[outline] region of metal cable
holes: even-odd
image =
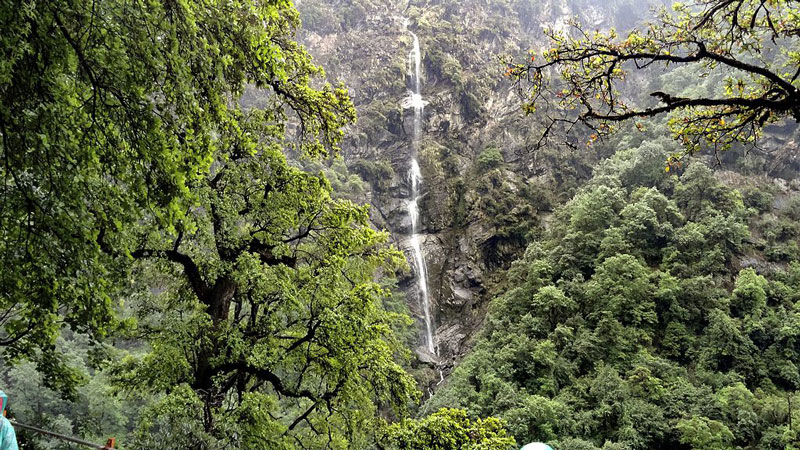
[[[9,421],[13,426],[33,431],[42,434],[50,436],[70,442],[82,445],[99,450],[116,450],[112,447],[107,445],[100,445],[77,438],[60,434],[29,425],[22,424],[14,421]]]

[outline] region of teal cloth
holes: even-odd
[[[9,420],[4,417],[0,417],[0,450],[19,450],[14,429]]]

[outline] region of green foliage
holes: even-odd
[[[542,141],[572,129],[579,122],[591,129],[589,143],[618,129],[618,123],[666,115],[670,131],[684,149],[670,156],[668,168],[678,168],[682,156],[706,149],[723,152],[743,143],[752,145],[763,133],[765,125],[787,119],[800,120],[800,79],[795,75],[800,56],[796,50],[797,22],[800,11],[795,1],[721,0],[698,0],[685,3],[674,2],[671,13],[664,7],[651,22],[625,33],[618,33],[617,29],[600,31],[573,21],[576,33],[556,28],[547,32],[549,40],[540,54],[532,50],[524,61],[506,59],[507,74],[519,85],[524,96],[523,110],[532,114],[540,107],[548,119]],[[665,68],[679,67],[677,74],[670,74],[664,79],[675,83],[647,92],[658,101],[656,105],[624,82],[636,72],[647,74],[646,70],[657,66]]]
[[[674,198],[677,204],[686,214],[688,219],[696,221],[707,215],[713,215],[719,213],[732,213],[741,210],[743,203],[740,194],[727,188],[715,179],[711,169],[702,164],[691,164],[682,178],[682,183],[676,186]]]
[[[547,441],[556,448],[618,449],[687,448],[700,449],[760,449],[785,445],[788,422],[787,399],[794,402],[799,358],[793,332],[797,298],[788,286],[799,286],[795,266],[767,273],[737,268],[750,240],[749,211],[738,192],[722,184],[704,164],[694,163],[680,173],[636,170],[663,161],[663,152],[649,151],[645,142],[638,151],[619,151],[571,201],[556,211],[552,227],[509,269],[508,291],[492,301],[487,321],[473,350],[456,369],[447,384],[424,405],[425,412],[444,406],[465,408],[470,414],[503,418],[518,442]]]
[[[443,52],[441,49],[435,48],[425,54],[425,66],[426,72],[429,78],[435,77],[432,81],[438,78],[443,80],[457,87],[463,86],[463,69],[458,59],[452,54]]]
[[[504,164],[504,158],[500,150],[496,147],[491,146],[485,149],[479,154],[475,164],[480,173],[484,173],[490,170],[500,167]]]
[[[6,365],[0,369],[0,377],[3,381],[3,389],[10,393],[9,413],[11,418],[21,423],[33,425],[67,435],[78,435],[88,440],[101,443],[111,436],[123,437],[134,425],[140,406],[150,398],[141,395],[129,397],[119,396],[105,373],[92,368],[95,353],[111,350],[107,348],[100,349],[86,337],[65,331],[56,341],[56,350],[69,361],[75,374],[79,376],[74,398],[70,400],[62,399],[60,393],[46,387],[44,376],[32,362],[26,362],[11,366]],[[17,429],[21,448],[36,450],[65,450],[71,447],[65,442],[40,434]]]
[[[327,179],[331,186],[331,193],[336,198],[340,198],[349,200],[355,203],[363,203],[367,201],[370,187],[357,173],[351,173],[344,161],[341,157],[336,157],[331,160],[328,165],[318,165],[317,161],[307,161],[304,168],[305,172],[320,173]]]
[[[391,274],[405,266],[401,253],[387,244],[388,236],[369,227],[367,208],[341,197],[362,198],[367,186],[338,159],[310,174],[287,160],[286,154],[313,158],[336,153],[345,125],[354,121],[354,109],[346,90],[323,82],[325,74],[294,39],[299,20],[291,2],[157,2],[144,6],[115,1],[98,4],[67,1],[2,6],[4,60],[0,67],[4,110],[1,114],[4,200],[0,213],[0,261],[11,268],[0,275],[3,358],[35,358],[44,377],[34,383],[59,387],[83,401],[85,389],[98,389],[89,401],[107,394],[108,381],[146,403],[140,415],[132,408],[129,417],[116,417],[117,405],[110,405],[108,418],[93,423],[96,405],[73,423],[87,436],[136,426],[136,432],[123,441],[127,448],[296,448],[366,448],[379,425],[378,410],[402,416],[418,393],[399,362],[407,356],[393,332],[408,322],[403,314],[386,312],[383,302],[390,294],[374,280],[379,272]],[[106,372],[92,374],[90,383],[77,388],[84,374],[61,365],[53,342],[63,323],[97,340],[112,330],[147,349],[125,355]],[[132,316],[118,323],[114,314],[123,309]],[[111,301],[129,295],[130,303]]]
[[[152,448],[147,442],[169,442],[172,448],[216,448],[219,441],[232,448],[292,448],[299,439],[306,448],[348,448],[366,445],[377,426],[376,411],[379,404],[401,415],[416,393],[414,384],[394,357],[403,353],[391,330],[404,317],[384,311],[381,300],[388,294],[372,280],[378,269],[390,274],[405,263],[399,251],[386,245],[387,234],[369,228],[367,208],[342,199],[333,199],[327,179],[289,166],[279,144],[270,143],[279,136],[262,134],[261,150],[256,154],[220,153],[214,174],[191,188],[203,202],[179,224],[179,231],[144,229],[133,231],[140,246],[131,256],[141,263],[134,274],[148,291],[159,286],[160,294],[148,296],[144,291],[137,313],[141,319],[141,331],[153,348],[144,357],[129,357],[114,369],[115,380],[125,388],[164,396],[150,408],[139,428],[139,435],[152,435],[145,443],[133,442],[134,448]],[[178,431],[175,424],[185,424],[178,445],[171,440]]]
[[[459,114],[438,124],[441,144],[425,143],[426,182],[445,187],[422,200],[446,219],[430,221],[455,236],[468,224],[479,223],[486,266],[501,266],[537,237],[509,272],[509,291],[493,301],[484,333],[447,385],[425,406],[428,413],[440,405],[464,406],[386,426],[378,417],[404,418],[417,393],[403,366],[414,338],[405,303],[390,275],[404,265],[402,254],[387,245],[388,235],[370,229],[367,208],[357,205],[370,195],[366,180],[378,194],[389,192],[394,172],[384,161],[354,160],[351,174],[341,159],[288,161],[285,156],[323,156],[335,151],[354,110],[345,90],[322,83],[323,72],[294,40],[299,17],[289,1],[153,2],[143,6],[113,0],[95,4],[63,0],[2,6],[4,60],[0,63],[3,202],[0,211],[0,299],[2,356],[12,363],[27,356],[38,364],[3,365],[3,381],[19,394],[12,412],[30,422],[92,438],[119,435],[127,449],[234,448],[260,449],[329,448],[510,449],[518,439],[549,441],[558,449],[740,448],[795,449],[797,413],[800,277],[796,204],[767,216],[778,199],[768,190],[732,191],[701,164],[662,166],[678,148],[663,138],[625,135],[596,147],[603,157],[623,147],[604,167],[592,167],[592,157],[545,148],[533,155],[516,154],[520,135],[503,142],[509,162],[497,148],[474,143],[462,122],[490,125],[486,100],[499,83],[484,60],[488,53],[519,50],[513,40],[513,11],[531,28],[543,6],[531,0],[500,0],[475,7],[474,2],[438,1],[405,10],[424,43],[427,80],[446,83]],[[358,146],[387,146],[404,131],[396,94],[403,95],[406,41],[386,54],[360,54],[371,72],[355,86],[366,115],[351,136]],[[355,35],[335,41],[338,58],[370,42],[365,25],[385,9],[383,2],[361,0],[330,5],[302,1],[307,23],[318,31]],[[737,83],[712,74],[701,84],[692,70],[666,74],[660,82],[683,87],[679,95],[700,96]],[[109,356],[93,342],[113,330],[130,351],[106,372],[94,366]],[[725,123],[700,111],[682,132],[720,137]],[[744,256],[760,254],[787,265],[745,270]],[[543,231],[536,216],[577,193]],[[49,386],[72,394],[77,402],[65,404]],[[598,174],[587,188],[578,189],[593,170]],[[30,444],[53,449],[54,443],[32,439]],[[796,54],[775,62],[792,67]],[[645,45],[633,34],[628,49]],[[761,127],[775,116],[752,118]],[[132,397],[116,397],[110,383]],[[118,322],[117,309],[134,316]],[[578,0],[576,7],[594,7],[590,0]],[[674,131],[689,122],[670,121]],[[789,2],[768,3],[785,11]],[[749,97],[769,88],[758,84]],[[63,325],[88,334],[74,336]],[[589,62],[593,71],[606,60]]]
[[[534,197],[537,192],[533,189],[520,189],[516,186],[517,180],[512,173],[501,169],[502,156],[498,150],[491,148],[484,151],[476,163],[479,171],[484,172],[470,184],[473,189],[471,206],[473,217],[479,217],[492,227],[492,234],[481,244],[481,251],[487,264],[491,266],[501,266],[520,250],[525,244],[527,236],[536,224],[535,209],[542,206],[539,202],[543,199]]]
[[[465,120],[470,121],[477,121],[486,113],[482,103],[472,90],[475,90],[468,87],[460,90],[460,100],[459,98],[461,112]]]
[[[303,122],[303,136],[286,145],[311,156],[333,151],[342,135],[341,127],[355,118],[346,89],[310,81],[325,74],[293,39],[299,20],[290,1],[152,2],[141,4],[112,0],[101,3],[63,0],[49,2],[22,1],[0,7],[3,36],[0,40],[0,95],[3,107],[0,117],[0,178],[3,182],[0,228],[0,310],[11,312],[0,319],[0,341],[6,363],[25,358],[36,360],[48,384],[71,394],[74,388],[51,345],[64,325],[98,339],[118,326],[114,319],[115,301],[123,285],[125,260],[116,257],[136,248],[126,237],[127,228],[145,221],[173,229],[198,202],[197,193],[191,191],[194,184],[205,179],[219,152],[230,150],[223,136],[237,135],[238,153],[254,153],[256,141],[245,131],[242,97],[248,85],[267,90],[264,122],[281,134],[288,119]]]
[[[721,422],[703,417],[692,416],[691,419],[683,419],[679,420],[676,427],[681,434],[680,442],[689,445],[692,450],[727,450],[732,448],[732,444],[734,437],[733,433]]]
[[[788,198],[785,205],[774,213],[763,214],[754,221],[754,225],[762,239],[759,244],[763,245],[765,255],[768,260],[776,262],[787,262],[800,259],[800,249],[797,241],[800,236],[800,227],[797,220],[798,202],[799,196],[794,195]],[[772,207],[767,211],[773,211]]]
[[[485,419],[470,420],[464,410],[450,409],[443,409],[423,419],[417,420],[406,420],[400,423],[389,426],[383,439],[382,448],[389,450],[395,449],[416,450],[508,450],[514,447],[515,443],[514,438],[508,435],[501,421],[492,417]]]
[[[381,193],[387,191],[390,187],[395,174],[391,165],[384,161],[372,161],[364,159],[358,159],[352,163],[352,170],[360,175],[363,179],[371,184],[377,193]]]
[[[774,201],[774,193],[766,189],[755,187],[742,189],[743,198],[745,206],[756,209],[759,213],[764,213],[768,212],[772,209]]]

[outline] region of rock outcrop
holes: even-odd
[[[400,103],[407,94],[409,38],[402,25],[404,17],[410,20],[409,26],[420,38],[423,68],[423,97],[429,102],[425,107],[419,154],[424,182],[420,205],[423,246],[427,262],[439,357],[418,350],[419,362],[448,371],[469,346],[470,339],[480,326],[490,295],[503,283],[502,270],[524,250],[526,239],[542,230],[541,216],[547,215],[558,195],[568,196],[591,172],[591,156],[585,154],[531,153],[536,121],[523,115],[517,91],[504,77],[499,54],[524,55],[543,41],[543,29],[564,24],[573,15],[600,28],[610,26],[616,9],[641,10],[648,8],[645,2],[588,0],[570,9],[563,0],[530,1],[434,0],[396,3],[386,0],[304,0],[298,4],[303,22],[302,40],[332,81],[346,81],[359,115],[359,122],[349,131],[342,151],[349,166],[374,187],[370,198],[375,226],[389,230],[397,246],[407,251],[411,226],[405,205],[409,194],[408,166],[413,117]],[[415,285],[409,274],[399,285],[411,294]],[[414,304],[408,306],[419,321],[421,313]]]

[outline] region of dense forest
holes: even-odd
[[[9,398],[1,425],[14,427],[21,450],[63,450],[83,447],[29,426],[59,434],[120,449],[236,449],[515,450],[531,442],[557,450],[800,450],[800,3],[796,0],[694,0],[687,2],[615,0],[269,0],[140,1],[18,0],[0,5],[0,100],[0,388]]]

